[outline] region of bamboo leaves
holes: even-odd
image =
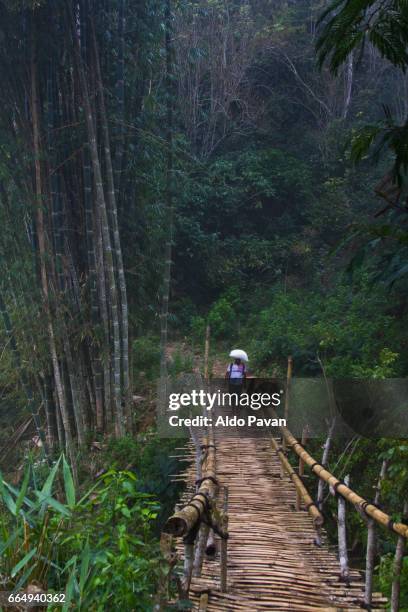
[[[0,499],[0,554],[2,561],[2,582],[9,591],[26,587],[29,579],[32,583],[41,585],[45,591],[47,585],[52,585],[57,592],[65,592],[66,609],[70,609],[73,600],[77,610],[96,609],[96,605],[109,609],[111,602],[113,584],[115,591],[115,601],[121,609],[140,609],[140,601],[150,603],[154,576],[159,567],[157,551],[150,538],[149,526],[156,516],[154,511],[157,506],[148,495],[139,492],[136,487],[133,473],[111,470],[96,482],[78,501],[71,470],[65,457],[61,456],[47,475],[41,490],[35,487],[32,480],[26,489],[25,478],[21,489],[16,489],[1,480]],[[28,512],[15,513],[15,499],[21,497],[22,489],[31,502]],[[53,488],[59,486],[58,500],[52,497]]]
[[[63,457],[63,472],[65,491],[67,503],[71,511],[75,506],[75,488],[71,470],[64,456]]]
[[[37,547],[35,547],[21,559],[11,571],[10,576],[14,577],[26,566],[29,561],[33,558],[37,551]]]

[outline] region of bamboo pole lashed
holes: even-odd
[[[321,514],[303,483],[301,479],[290,464],[283,451],[278,445],[276,441],[273,437],[270,437],[271,446],[278,456],[281,463],[282,467],[287,473],[291,479],[300,497],[303,501],[316,527],[317,526],[321,526],[324,520],[322,514]]]
[[[184,536],[190,532],[202,518],[207,510],[210,500],[214,499],[217,488],[215,447],[212,435],[207,438],[207,444],[202,445],[207,453],[202,468],[202,478],[197,492],[187,504],[181,509],[170,517],[164,525],[163,532],[168,533],[176,537]]]
[[[227,578],[228,552],[228,539],[225,537],[221,539],[220,560],[220,588],[221,592],[227,592]],[[228,489],[224,486],[223,497],[223,508],[222,525],[225,535],[228,531]]]
[[[386,528],[403,537],[408,538],[408,525],[398,522],[393,522],[390,516],[356,493],[326,469],[307,452],[286,427],[281,426],[281,430],[288,447],[291,447],[296,454],[305,462],[318,477],[333,487],[334,491],[345,498],[348,501],[357,507],[364,513]]]
[[[307,442],[308,426],[307,428],[307,425],[303,428],[301,441],[303,448]],[[304,464],[303,460],[299,457],[298,474],[301,480],[304,474]],[[296,510],[298,511],[300,510],[301,496],[299,491],[297,488],[296,501]]]

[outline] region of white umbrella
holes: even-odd
[[[235,349],[230,352],[229,356],[236,359],[240,359],[246,362],[250,361],[249,360],[246,352],[240,349]]]

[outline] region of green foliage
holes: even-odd
[[[147,380],[151,381],[156,379],[159,373],[160,363],[160,342],[158,337],[153,335],[147,334],[149,335],[141,336],[134,341],[132,349],[133,353],[133,367],[136,380],[141,380],[144,376]]]
[[[172,358],[168,366],[169,375],[176,378],[179,374],[191,372],[193,371],[193,357],[190,352],[186,352],[182,350],[177,350],[172,356]]]
[[[355,47],[361,47],[367,39],[388,61],[404,70],[408,63],[408,9],[406,3],[400,0],[388,0],[379,4],[374,0],[335,0],[323,12],[320,19],[324,26],[317,44],[318,57],[321,65],[327,58],[330,58],[330,67],[335,73]]]
[[[154,527],[155,533],[159,534],[161,527],[172,511],[179,495],[181,485],[172,481],[172,476],[180,471],[181,463],[171,456],[176,446],[179,446],[180,440],[159,439],[150,431],[148,435],[142,435],[136,438],[132,436],[127,436],[123,438],[110,440],[104,459],[104,463],[113,467],[118,470],[131,469],[137,478],[136,484],[139,491],[150,494],[156,499],[160,499],[161,506]]]
[[[302,223],[305,206],[312,201],[311,170],[307,163],[293,155],[289,155],[280,149],[252,147],[248,150],[232,152],[218,157],[207,164],[195,164],[190,170],[190,179],[186,184],[178,211],[177,230],[177,256],[175,272],[182,271],[181,281],[189,286],[194,300],[206,304],[216,291],[224,292],[232,285],[242,285],[252,280],[276,279],[276,270],[283,267],[285,259],[285,248],[298,225]]]
[[[326,292],[323,299],[321,294],[316,290],[276,290],[270,294],[270,305],[259,312],[255,308],[242,335],[247,336],[250,349],[255,356],[256,363],[262,366],[278,359],[285,360],[289,354],[294,355],[297,374],[322,374],[317,355],[321,358],[325,365],[327,374],[338,378],[347,377],[380,377],[397,375],[401,366],[396,360],[401,346],[398,336],[399,327],[389,315],[385,314],[386,296],[378,291],[374,292],[364,279],[359,286],[353,289],[346,284],[339,284]]]
[[[205,336],[206,322],[205,318],[199,315],[195,315],[197,316],[193,316],[190,322],[190,332],[192,337],[194,341],[198,343],[202,343]]]
[[[31,484],[34,472],[28,467],[20,489],[12,487],[0,477],[0,553],[2,560],[1,578],[4,589],[19,590],[36,580],[48,592],[66,592],[67,601],[73,600],[78,610],[105,610],[111,606],[127,609],[151,610],[152,594],[161,571],[158,542],[152,536],[151,525],[156,519],[159,506],[149,494],[139,490],[136,475],[128,471],[107,470],[85,493],[75,490],[71,471],[64,457],[61,457],[49,472],[41,489]]]
[[[391,588],[394,577],[393,570],[393,553],[389,553],[382,556],[379,566],[379,571],[377,583],[379,589],[386,597],[390,598],[391,594]],[[406,612],[408,609],[408,557],[404,557],[401,574],[401,595],[399,608],[400,612]]]
[[[227,297],[222,297],[217,301],[215,302],[209,312],[208,321],[211,328],[211,332],[214,338],[222,338],[229,337],[232,335],[237,324],[237,315]]]

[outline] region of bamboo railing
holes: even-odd
[[[378,523],[399,535],[408,538],[408,525],[393,521],[390,516],[381,510],[375,505],[354,492],[351,488],[332,474],[309,454],[296,439],[286,427],[282,426],[280,428],[287,446],[293,450],[302,460],[306,464],[310,467],[313,473],[333,488],[334,492],[340,495],[359,509],[359,511],[371,518]]]
[[[280,461],[282,466],[292,481],[300,497],[303,501],[309,514],[311,517],[315,526],[318,527],[322,525],[324,521],[323,515],[321,513],[318,509],[313,500],[299,476],[290,464],[284,453],[283,447],[281,449],[275,439],[271,436],[270,438],[271,446],[276,453]]]
[[[219,492],[219,485],[216,475],[216,451],[213,431],[210,426],[208,435],[204,437],[201,449],[204,454],[202,461],[202,476],[196,483],[198,489],[187,504],[175,513],[168,519],[163,528],[163,534],[168,537],[183,537],[184,547],[184,579],[182,583],[183,596],[188,596],[192,576],[200,576],[204,552],[210,538],[214,547],[214,532],[221,538],[220,573],[221,573],[220,584],[221,592],[227,592],[227,550],[228,528],[227,503],[228,493],[224,486],[224,497],[223,508],[221,512],[217,509],[215,501]]]
[[[200,523],[203,517],[209,508],[210,500],[214,498],[216,494],[218,486],[216,475],[216,458],[214,440],[210,436],[205,438],[201,448],[206,454],[203,461],[201,482],[198,483],[198,490],[188,503],[181,509],[172,515],[165,524],[163,530],[164,532],[176,537],[181,537],[191,532],[192,529]]]

